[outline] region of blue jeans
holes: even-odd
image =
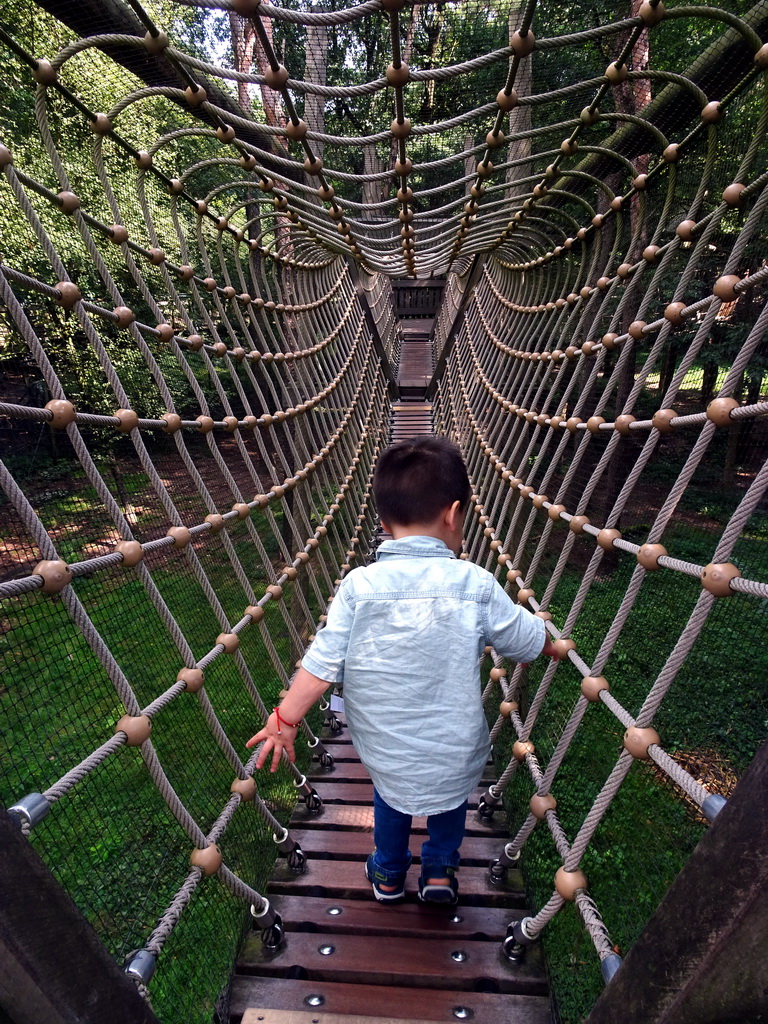
[[[375,849],[373,860],[376,871],[387,878],[385,884],[394,884],[400,881],[407,872],[412,859],[409,847],[412,817],[389,806],[374,789],[374,839]],[[421,874],[424,879],[445,877],[447,868],[456,868],[460,864],[459,849],[464,836],[467,800],[459,806],[446,812],[428,816],[427,823],[429,838],[422,844],[421,859]]]

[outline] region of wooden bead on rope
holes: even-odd
[[[517,740],[513,746],[513,755],[518,761],[522,762],[526,756],[535,752],[535,747],[533,743],[529,741],[523,741]]]
[[[675,163],[680,159],[681,153],[680,145],[676,143],[671,143],[662,151],[662,159],[667,163]]]
[[[182,419],[177,413],[164,413],[162,417],[165,424],[162,428],[163,431],[167,433],[176,433],[182,426]]]
[[[560,522],[561,513],[565,511],[565,505],[561,504],[552,504],[547,511],[549,518],[555,522]]]
[[[581,693],[587,700],[594,703],[600,700],[599,694],[604,691],[608,692],[610,689],[607,679],[603,676],[584,676],[581,682]]]
[[[195,84],[186,87],[184,92],[187,103],[194,108],[201,106],[207,99],[207,94],[205,89],[199,85]]]
[[[264,73],[265,84],[270,88],[274,90],[279,91],[283,89],[289,79],[289,73],[285,66],[279,64],[277,68],[268,67]]]
[[[169,344],[173,341],[175,334],[173,327],[169,324],[165,323],[161,323],[156,326],[156,330],[159,341],[164,344]]]
[[[231,0],[231,5],[234,11],[243,18],[252,18],[258,14],[260,4],[261,0]]]
[[[200,433],[206,434],[212,431],[214,427],[214,421],[211,416],[200,415],[195,419],[199,426],[198,428]]]
[[[173,542],[172,547],[177,548],[184,548],[191,542],[191,534],[189,529],[184,526],[173,526],[167,530],[166,535],[172,538]]]
[[[137,565],[144,557],[143,547],[139,541],[135,541],[124,540],[115,545],[115,551],[122,555],[123,566],[131,567]]]
[[[731,580],[742,575],[740,571],[733,563],[710,563],[702,569],[701,580],[703,588],[717,597],[731,596],[733,592],[730,586]]]
[[[130,747],[138,746],[145,742],[150,736],[152,725],[150,718],[146,715],[133,716],[127,715],[123,715],[115,725],[114,730],[116,734],[122,731],[126,736],[126,745]]]
[[[618,529],[612,528],[604,528],[599,531],[596,539],[598,544],[603,550],[610,551],[613,549],[615,540],[621,539],[622,535]]]
[[[65,214],[70,215],[79,209],[81,205],[79,197],[71,191],[66,190],[57,193],[56,200],[60,208]]]
[[[151,31],[147,31],[144,36],[142,41],[147,51],[154,56],[158,55],[169,46],[170,42],[168,35],[162,31],[155,30],[154,36]]]
[[[134,410],[128,409],[118,409],[113,414],[118,421],[117,430],[122,433],[128,433],[137,427],[139,419],[138,415]]]
[[[506,672],[504,668],[499,667],[495,667],[490,670],[489,677],[495,684],[499,682],[506,677]]]
[[[515,54],[518,58],[522,59],[530,55],[533,51],[535,47],[535,37],[530,28],[524,35],[518,31],[514,32],[510,38],[509,42]]]
[[[63,560],[57,559],[39,561],[33,569],[33,573],[43,578],[42,592],[48,594],[58,593],[72,581],[72,573],[70,568]]]
[[[719,427],[724,427],[729,426],[734,422],[731,415],[734,410],[740,407],[739,401],[732,397],[723,397],[715,399],[707,405],[706,414],[707,418]]]
[[[518,104],[518,93],[512,88],[508,94],[503,88],[497,95],[496,101],[500,109],[504,112],[508,112],[515,108]]]
[[[38,83],[45,86],[52,86],[57,80],[57,71],[49,61],[42,59],[38,59],[33,70],[33,76]]]
[[[231,632],[227,633],[221,632],[216,638],[215,645],[224,647],[224,653],[232,653],[239,647],[240,639],[238,634]]]
[[[506,574],[506,580],[511,583],[515,583],[522,575],[521,571],[517,569],[509,569]]]
[[[499,711],[500,715],[505,718],[509,718],[513,712],[518,710],[519,706],[516,701],[508,700],[500,702]]]
[[[222,515],[218,513],[211,513],[205,516],[204,522],[209,524],[210,528],[210,533],[215,534],[220,532],[225,527],[225,521]]]
[[[651,421],[653,427],[663,434],[669,433],[672,429],[672,422],[679,415],[673,408],[658,409],[654,414]]]
[[[230,789],[231,793],[238,793],[242,801],[247,802],[254,801],[256,794],[256,785],[255,781],[252,777],[247,779],[236,778],[232,783]]]
[[[589,518],[584,515],[573,515],[569,521],[568,525],[570,531],[576,534],[584,533],[584,526],[589,524],[590,522]]]
[[[642,760],[648,760],[650,756],[648,749],[650,745],[658,745],[660,741],[659,733],[652,728],[641,728],[634,726],[627,729],[624,734],[623,741],[623,746],[635,759]]]
[[[667,556],[668,552],[664,546],[660,544],[647,543],[640,546],[636,556],[639,564],[648,571],[656,571],[662,567],[658,564],[658,559],[663,556]]]
[[[628,335],[635,340],[639,340],[642,339],[644,331],[647,325],[646,321],[639,320],[631,322],[627,330]]]
[[[551,794],[541,795],[536,794],[530,800],[530,808],[531,812],[538,820],[542,820],[546,817],[546,813],[550,810],[554,810],[557,805],[557,801]]]
[[[186,692],[194,693],[199,692],[202,688],[204,684],[204,673],[202,669],[186,667],[180,670],[177,675],[177,682],[184,682]]]
[[[676,228],[676,234],[682,241],[689,242],[693,240],[694,234],[697,227],[697,222],[691,219],[685,219],[678,224]]]
[[[555,650],[555,658],[558,660],[563,660],[567,658],[569,652],[576,649],[576,642],[571,638],[567,638],[561,637],[552,643]]]
[[[199,868],[204,876],[208,877],[216,873],[222,865],[223,859],[221,852],[216,844],[212,844],[203,849],[194,849],[190,856],[190,864],[195,867]]]
[[[719,278],[714,285],[713,292],[715,296],[719,298],[724,302],[732,302],[739,296],[736,287],[740,282],[740,278],[736,275],[724,275]]]
[[[114,317],[114,321],[117,327],[122,329],[126,328],[136,321],[135,313],[128,306],[116,306],[112,311]]]
[[[604,74],[610,84],[615,85],[625,81],[628,75],[629,70],[627,64],[623,62],[613,61],[606,69]]]
[[[578,891],[587,889],[588,885],[586,876],[581,870],[566,871],[565,867],[560,867],[555,875],[554,884],[557,892],[563,899],[569,902],[574,902]]]
[[[63,399],[53,399],[45,404],[45,409],[51,413],[51,418],[48,422],[53,429],[64,429],[76,420],[77,416],[74,405],[70,401]]]
[[[744,191],[746,187],[743,183],[734,182],[726,187],[722,194],[722,199],[728,206],[733,208],[738,207],[742,204]]]
[[[402,87],[409,81],[410,71],[409,67],[405,62],[401,62],[399,67],[395,67],[393,63],[389,64],[385,72],[385,76],[389,85],[393,87]]]
[[[719,101],[710,101],[702,108],[700,115],[702,121],[706,124],[714,124],[721,120],[725,112]]]
[[[615,419],[614,427],[621,436],[628,436],[631,432],[631,424],[636,422],[636,417],[631,414],[622,414]]]
[[[517,597],[517,602],[522,605],[526,604],[530,598],[535,597],[535,591],[530,588],[523,588],[519,590]]]
[[[272,600],[276,601],[281,599],[283,595],[283,590],[282,586],[275,584],[270,584],[266,589],[265,593],[271,595]]]
[[[596,415],[589,418],[586,422],[586,429],[593,434],[598,434],[600,431],[600,426],[606,422],[605,418],[598,415]]]
[[[237,502],[232,507],[232,511],[237,514],[238,519],[245,519],[249,517],[251,512],[250,506],[244,502]]]

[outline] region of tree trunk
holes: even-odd
[[[520,134],[530,131],[532,127],[531,106],[517,106],[509,112],[509,134],[510,140],[507,152],[507,161],[530,158],[532,150],[530,137],[520,139]],[[519,97],[530,97],[533,87],[533,78],[532,55],[520,60],[514,87]],[[519,26],[523,11],[523,4],[513,3],[510,8],[508,20],[508,29],[510,45],[512,45],[512,38]],[[507,169],[506,181],[511,183],[526,177],[531,173],[531,165],[526,162]],[[512,196],[520,192],[528,192],[532,186],[526,185],[510,190],[509,195]]]
[[[363,173],[367,175],[381,172],[384,168],[383,162],[379,157],[374,143],[363,145]],[[374,181],[364,181],[362,185],[362,201],[365,207],[382,201],[382,181],[376,180]],[[363,212],[363,219],[373,219],[378,214],[365,208]]]
[[[228,15],[234,58],[235,70],[241,73],[249,73],[253,62],[255,39],[255,30],[251,22],[230,11]],[[238,102],[246,112],[250,113],[251,107],[251,101],[248,84],[244,82],[237,82]]]
[[[713,362],[706,362],[703,369],[701,396],[701,400],[703,404],[708,404],[713,398],[717,382],[719,367],[717,363]]]
[[[326,85],[328,44],[328,33],[326,25],[307,25],[305,68],[304,78],[307,82],[320,85]],[[304,118],[310,130],[323,133],[325,129],[325,97],[312,93],[305,93]],[[322,158],[324,147],[322,142],[314,140],[311,145],[315,155]],[[312,12],[320,9],[313,7]]]

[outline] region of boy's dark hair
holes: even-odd
[[[399,442],[386,449],[380,456],[375,471],[373,486],[379,516],[385,523],[407,526],[417,523],[430,523],[444,510],[458,500],[463,511],[468,501],[471,489],[466,468],[457,446],[444,436],[420,435],[411,439]]]

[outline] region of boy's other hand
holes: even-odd
[[[558,651],[553,641],[547,638],[541,653],[542,655],[547,656],[559,661],[563,656]]]
[[[284,749],[290,762],[295,762],[296,757],[294,747],[294,743],[298,730],[298,726],[289,725],[283,721],[279,723],[274,711],[269,717],[265,726],[247,741],[246,748],[252,748],[263,741],[263,746],[257,758],[255,769],[261,769],[267,761],[271,752],[272,758],[270,769],[272,773],[276,772]]]

